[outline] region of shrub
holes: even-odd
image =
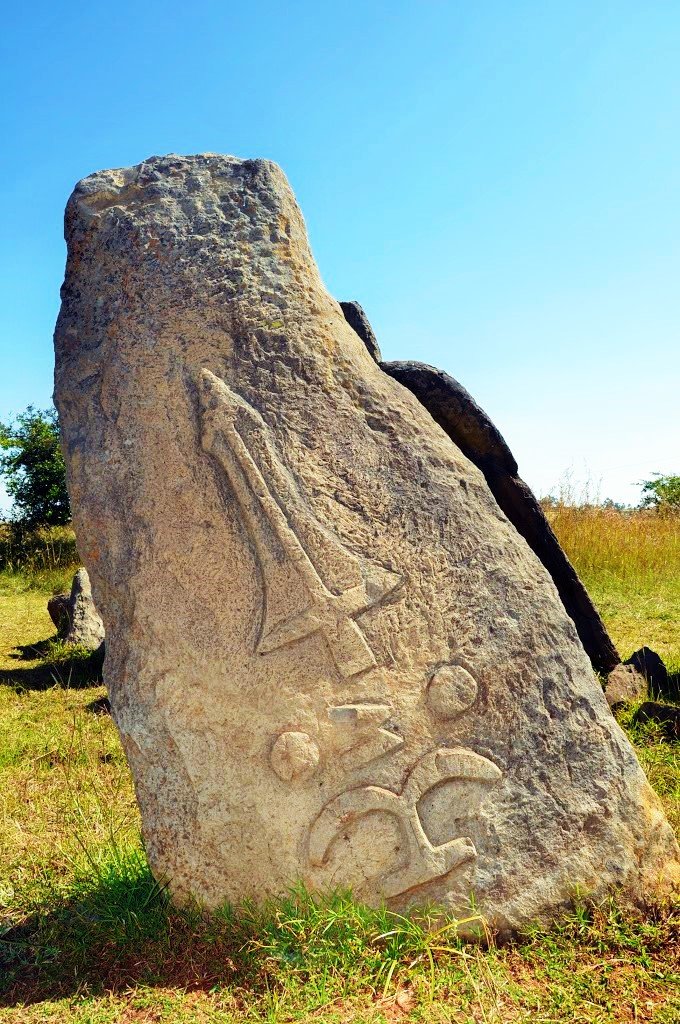
[[[61,450],[57,415],[55,410],[39,410],[29,406],[14,422],[0,425],[0,466],[0,471],[7,479],[7,489],[14,502],[13,519],[24,528],[31,529],[39,526],[67,524],[70,519],[70,509],[65,477],[65,468]]]
[[[654,508],[662,512],[680,512],[680,475],[664,475],[656,473],[653,479],[642,482],[642,493],[641,508]]]

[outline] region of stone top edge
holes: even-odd
[[[231,155],[206,152],[188,155],[172,153],[164,155],[153,155],[136,164],[124,167],[97,170],[77,182],[71,196],[71,201],[88,197],[101,192],[114,192],[134,186],[145,187],[161,180],[169,182],[173,179],[185,180],[195,174],[204,171],[226,177],[248,170],[255,176],[260,173],[283,177],[283,172],[277,164],[270,160],[262,158],[241,158]]]

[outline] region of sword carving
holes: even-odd
[[[267,426],[257,411],[206,368],[201,375],[202,447],[216,459],[225,472],[238,503],[261,568],[265,591],[265,607],[256,651],[264,655],[320,632],[339,672],[347,679],[376,666],[375,656],[355,618],[381,602],[401,585],[403,578],[350,552],[305,506],[294,481],[277,456]],[[291,568],[299,581],[298,594],[291,592],[290,573]]]

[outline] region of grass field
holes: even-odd
[[[675,1024],[680,1020],[680,904],[650,905],[643,912],[623,911],[613,900],[594,907],[581,898],[559,922],[502,947],[469,945],[457,939],[454,923],[432,927],[426,916],[409,920],[363,908],[341,893],[320,904],[301,891],[275,905],[207,916],[173,909],[149,873],[139,838],[139,824],[127,767],[110,718],[102,707],[103,689],[87,656],[50,641],[54,630],[45,609],[47,594],[70,579],[68,536],[62,548],[46,555],[34,550],[28,572],[21,572],[21,552],[15,552],[11,570],[0,574],[0,1022],[88,1024],[155,1022],[352,1022],[396,1021],[517,1022],[649,1022]],[[589,587],[623,656],[646,642],[662,654],[671,668],[680,669],[680,522],[650,515],[558,508],[550,511],[557,532]],[[642,761],[676,828],[680,830],[680,760],[677,745],[663,743],[649,730],[631,730]]]
[[[680,515],[661,516],[652,510],[625,512],[599,507],[578,507],[560,505],[547,511],[562,545],[587,587],[623,657],[645,644],[658,652],[672,671],[680,671]]]

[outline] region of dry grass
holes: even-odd
[[[28,532],[13,524],[0,523],[0,576],[8,577],[9,584],[21,578],[24,587],[55,592],[69,582],[79,563],[74,531],[70,526],[45,527]]]
[[[680,515],[663,516],[652,510],[621,511],[594,506],[574,506],[561,503],[545,509],[561,544],[587,587],[623,657],[645,644],[657,651],[673,671],[680,671]]]

